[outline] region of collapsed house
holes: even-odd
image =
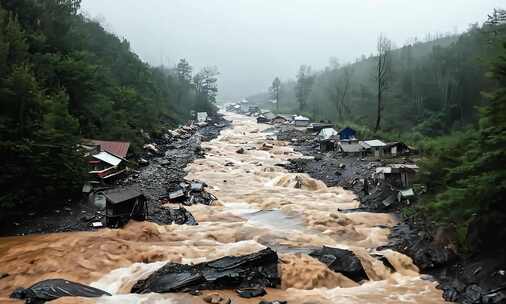
[[[170,185],[167,190],[167,194],[160,197],[159,199],[162,204],[169,203],[176,204],[180,204],[184,205],[189,206],[196,204],[213,205],[211,204],[218,199],[211,193],[206,191],[207,184],[200,181],[195,180],[193,181],[182,181],[181,183],[177,184]]]
[[[273,113],[269,112],[265,112],[261,114],[257,117],[257,123],[269,123],[276,117]]]
[[[114,189],[99,193],[104,196],[106,201],[105,208],[105,216],[106,226],[111,227],[120,227],[127,223],[131,219],[139,221],[143,221],[147,218],[148,214],[147,201],[145,196],[141,193],[133,189]]]
[[[276,115],[272,120],[271,118],[271,123],[274,124],[284,124],[290,121],[289,120],[289,119],[283,115]]]

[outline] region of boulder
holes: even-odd
[[[328,247],[324,246],[324,248],[313,251],[309,255],[317,259],[328,266],[328,268],[335,272],[340,273],[353,280],[357,282],[368,279],[367,275],[360,261],[354,254],[352,251],[336,248]]]

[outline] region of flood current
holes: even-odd
[[[393,270],[374,257],[377,247],[386,244],[389,231],[396,223],[395,217],[388,214],[358,212],[342,213],[337,210],[356,208],[359,204],[352,192],[336,187],[328,187],[322,182],[303,174],[289,173],[278,165],[292,158],[302,157],[285,142],[269,140],[268,125],[258,125],[253,118],[230,114],[226,117],[233,121],[232,127],[223,131],[217,139],[202,144],[207,157],[195,161],[187,169],[187,179],[197,179],[207,182],[210,191],[219,199],[214,206],[196,205],[189,208],[199,223],[198,226],[159,225],[147,222],[132,222],[121,229],[105,229],[94,232],[78,232],[2,238],[0,242],[0,272],[10,273],[9,277],[0,280],[0,303],[10,303],[8,296],[16,286],[26,287],[41,280],[51,278],[64,278],[93,286],[110,292],[114,296],[95,299],[60,299],[50,303],[168,303],[204,303],[202,298],[184,294],[155,294],[137,295],[128,293],[134,283],[152,273],[169,261],[181,263],[197,263],[231,255],[244,255],[269,247],[277,251],[280,257],[279,267],[282,283],[279,289],[269,289],[265,300],[287,300],[289,304],[304,303],[443,303],[441,292],[435,288],[436,283],[423,279],[409,257],[390,250],[380,252],[393,266]],[[369,280],[358,284],[340,274],[332,272],[323,264],[307,255],[310,251],[323,245],[352,250],[360,260]],[[217,291],[232,299],[232,303],[258,303],[259,299],[240,299],[231,291]],[[273,149],[263,149],[264,142],[273,145]],[[246,153],[235,153],[242,147]]]

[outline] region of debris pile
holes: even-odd
[[[161,293],[202,290],[215,290],[241,288],[256,288],[275,287],[280,284],[280,276],[278,272],[278,254],[269,248],[267,248],[258,252],[247,255],[237,257],[233,256],[224,257],[210,262],[206,262],[194,265],[190,265],[174,263],[168,263],[160,269],[145,279],[138,281],[132,288],[131,292],[142,294],[154,292]]]
[[[189,206],[196,204],[213,205],[211,204],[218,199],[211,193],[206,191],[207,184],[203,182],[195,180],[193,181],[184,181],[176,184],[171,184],[168,188],[168,194],[164,195],[160,197],[160,202],[163,204],[167,203],[180,204],[184,205]]]

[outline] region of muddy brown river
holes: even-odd
[[[202,145],[206,152],[206,158],[197,160],[187,168],[189,179],[204,180],[209,186],[209,190],[219,198],[216,206],[195,205],[189,208],[199,222],[198,226],[159,225],[152,223],[132,222],[122,229],[106,229],[96,232],[80,232],[1,238],[0,243],[0,272],[10,273],[9,277],[0,280],[0,303],[18,303],[7,298],[15,287],[26,287],[41,280],[51,278],[63,278],[91,285],[109,291],[114,296],[95,299],[61,299],[51,303],[164,303],[204,303],[203,298],[184,294],[153,294],[139,295],[129,294],[129,290],[136,281],[149,275],[169,261],[181,263],[196,263],[231,255],[242,255],[252,253],[268,246],[279,253],[282,284],[279,289],[269,289],[265,300],[287,300],[289,304],[302,303],[443,303],[441,292],[435,288],[435,283],[422,279],[410,258],[394,251],[381,252],[395,268],[394,272],[371,256],[377,247],[386,244],[389,230],[397,221],[389,214],[367,213],[340,213],[338,209],[356,208],[358,203],[352,193],[336,187],[328,187],[304,174],[289,173],[276,164],[301,156],[285,143],[266,139],[268,133],[262,132],[269,126],[256,124],[253,118],[230,114],[226,117],[234,122],[231,128],[224,130],[218,138]],[[307,255],[310,250],[324,245],[352,250],[360,259],[369,279],[360,285],[337,273],[332,272],[324,265]],[[232,303],[258,303],[260,298],[247,300],[238,298],[233,291],[217,291],[232,298]],[[275,147],[270,150],[262,150],[262,145],[267,142]],[[244,154],[235,153],[241,146],[245,150]]]

